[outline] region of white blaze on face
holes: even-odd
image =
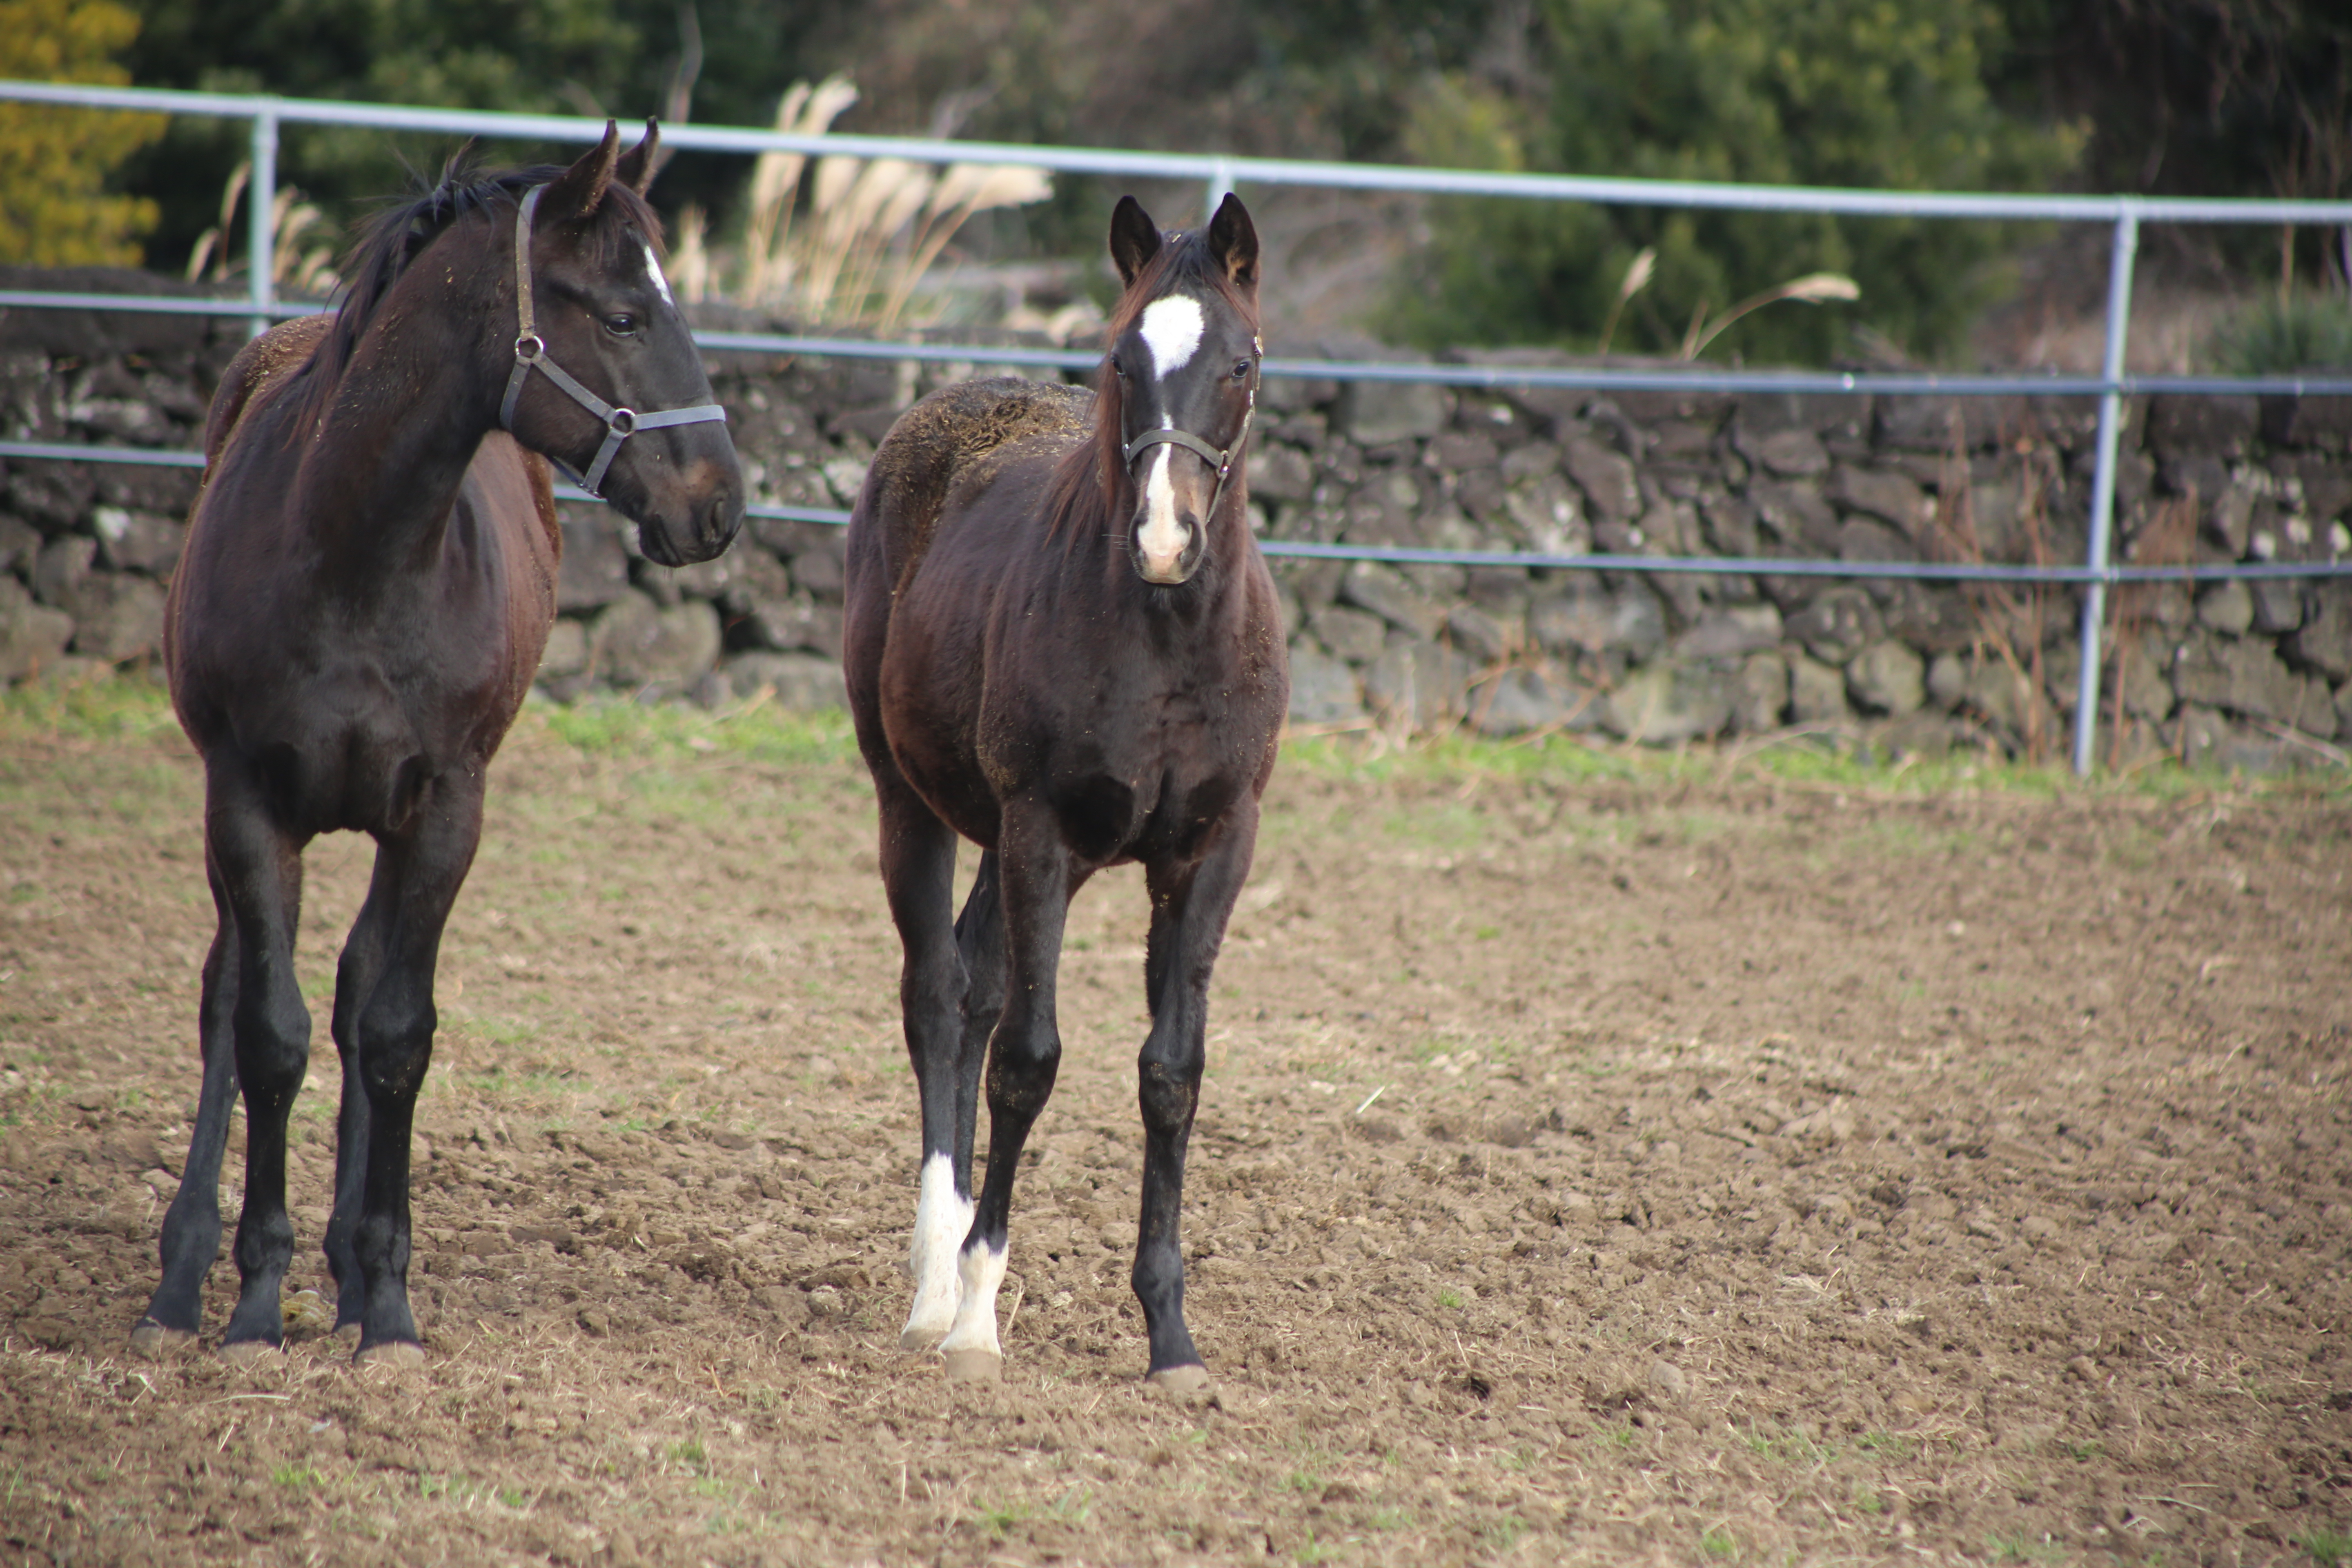
[[[951,1328],[961,1296],[957,1254],[971,1226],[974,1205],[971,1200],[956,1194],[951,1159],[945,1152],[935,1152],[926,1159],[920,1175],[919,1205],[908,1266],[915,1283],[914,1301],[901,1336],[902,1349],[928,1350],[939,1344]]]
[[[1155,375],[1161,380],[1189,363],[1198,349],[1204,332],[1204,316],[1199,300],[1179,294],[1163,297],[1145,308],[1139,321],[1139,332],[1152,358]]]
[[[961,1299],[950,1331],[940,1347],[942,1352],[980,1351],[1001,1356],[996,1318],[996,1298],[1007,1267],[1008,1251],[992,1248],[982,1243],[963,1250],[959,1258]]]
[[[1142,574],[1148,581],[1171,584],[1181,580],[1181,557],[1190,541],[1190,530],[1178,519],[1170,466],[1177,448],[1163,443],[1152,450],[1145,483],[1145,519],[1136,539],[1143,556]],[[1172,428],[1172,420],[1163,415],[1161,428]]]
[[[649,243],[641,241],[647,274],[664,301],[675,307],[675,300],[670,288]]]

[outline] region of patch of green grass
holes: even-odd
[[[1916,1444],[1910,1436],[1874,1430],[1858,1435],[1853,1440],[1853,1447],[1861,1453],[1885,1460],[1897,1460],[1907,1458],[1915,1451]]]
[[[1296,1561],[1303,1564],[1315,1564],[1330,1561],[1340,1555],[1342,1549],[1339,1544],[1319,1540],[1316,1531],[1310,1528],[1305,1540],[1293,1554]]]
[[[1736,1555],[1738,1550],[1737,1541],[1727,1529],[1717,1525],[1707,1530],[1701,1538],[1700,1546],[1703,1555],[1713,1561],[1727,1561]]]
[[[1515,1515],[1506,1515],[1486,1524],[1479,1531],[1481,1540],[1496,1554],[1507,1554],[1515,1547],[1530,1528],[1526,1521]]]
[[[599,695],[568,705],[533,704],[517,728],[533,724],[583,752],[594,754],[688,761],[702,755],[730,755],[778,763],[849,763],[858,757],[847,712],[790,713],[766,702],[745,702],[712,713],[675,704],[641,705],[625,697]]]
[[[38,738],[95,740],[146,737],[175,731],[178,724],[163,685],[153,679],[134,676],[111,676],[57,686],[37,682],[0,692],[0,742]]]
[[[665,1451],[665,1457],[672,1463],[679,1466],[691,1473],[699,1475],[707,1472],[708,1456],[704,1446],[698,1436],[672,1443]]]
[[[1595,1433],[1596,1440],[1606,1446],[1622,1449],[1630,1449],[1634,1444],[1634,1429],[1630,1420],[1623,1420]]]
[[[2317,1526],[2291,1538],[2289,1543],[2326,1568],[2336,1568],[2352,1562],[2352,1535],[2332,1527]]]
[[[992,1539],[1003,1541],[1013,1528],[1024,1522],[1033,1516],[1034,1510],[1025,1502],[1013,1501],[1002,1505],[982,1504],[976,1506],[971,1517]]]
[[[1375,1509],[1365,1519],[1365,1529],[1376,1531],[1385,1531],[1412,1529],[1414,1523],[1414,1517],[1409,1510],[1400,1507],[1390,1506]]]
[[[2014,1536],[1990,1535],[1987,1539],[1987,1550],[1995,1563],[2053,1563],[2065,1560],[2069,1553],[2064,1546],[2051,1540],[2046,1534],[2038,1542],[2021,1534]]]
[[[1459,1310],[1464,1304],[1464,1298],[1458,1290],[1451,1287],[1441,1287],[1436,1293],[1436,1300],[1441,1307],[1450,1310]]]
[[[1388,737],[1349,734],[1290,738],[1283,746],[1281,768],[1333,778],[1381,783],[1397,780],[1458,784],[1479,779],[1570,785],[1593,782],[1636,783],[1654,786],[1758,775],[1783,782],[1922,795],[1973,791],[2050,797],[2076,795],[2174,798],[2211,789],[2224,775],[2163,763],[2082,782],[2060,763],[2036,766],[1962,755],[1932,762],[1889,762],[1878,751],[1807,738],[1756,748],[1663,752],[1555,734],[1538,740],[1498,741],[1457,734],[1398,742]],[[2260,780],[2231,778],[2226,787],[2261,794],[2352,795],[2352,773],[2336,770]]]

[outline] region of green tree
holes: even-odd
[[[135,0],[146,26],[128,62],[140,85],[522,112],[609,114],[627,122],[656,112],[667,116],[681,78],[691,79],[691,119],[730,124],[764,124],[792,80],[814,74],[804,58],[806,37],[848,0],[781,5],[767,0]],[[281,134],[279,176],[324,205],[336,229],[400,184],[399,161],[437,169],[451,139],[290,125]],[[152,249],[162,261],[177,263],[199,232],[216,222],[221,194],[247,151],[245,122],[183,118],[131,171],[132,186],[162,203],[163,216]],[[688,200],[720,206],[740,191],[749,164],[742,158],[685,154],[666,168],[656,194],[666,207]],[[486,145],[485,157],[500,163],[562,155],[564,150],[501,141]]]
[[[157,215],[153,201],[108,191],[110,178],[131,154],[163,131],[159,117],[127,113],[101,113],[9,103],[0,109],[0,263],[47,266],[90,264],[135,265],[142,258],[136,237],[153,226]],[[109,0],[0,0],[0,78],[120,85],[130,76],[113,58],[135,37],[140,21],[130,10]]]
[[[1670,179],[1852,186],[1886,190],[2037,188],[2066,170],[2080,138],[2036,127],[2002,110],[1985,88],[1985,63],[2002,43],[1999,17],[1987,0],[1540,0],[1528,46],[1542,61],[1540,99],[1511,94],[1456,72],[1420,94],[1408,142],[1424,162]],[[1636,252],[1655,248],[1655,280],[1631,303],[1617,334],[1618,346],[1673,353],[1696,318],[1806,273],[1851,275],[1863,291],[1856,305],[1777,306],[1747,318],[1716,342],[1716,352],[1777,360],[1819,361],[1850,352],[1858,324],[1913,353],[1942,352],[1998,285],[1997,262],[2015,236],[1966,222],[1465,201],[1441,204],[1432,215],[1433,238],[1400,310],[1413,335],[1428,342],[1549,342],[1590,346]]]

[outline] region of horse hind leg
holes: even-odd
[[[960,1297],[954,1254],[971,1226],[968,1141],[959,1142],[956,1075],[968,980],[949,912],[956,837],[900,780],[877,778],[880,805],[881,869],[886,894],[902,944],[901,1005],[907,1043],[920,1100],[922,1156],[917,1211],[907,1270],[914,1284],[913,1300],[899,1339],[903,1349],[925,1352],[937,1346],[951,1326]]]
[[[235,916],[208,848],[207,873],[216,907],[217,930],[203,968],[199,1024],[202,1078],[198,1108],[179,1187],[163,1222],[160,1239],[161,1279],[144,1313],[132,1331],[130,1342],[135,1352],[152,1357],[192,1343],[200,1326],[203,1287],[217,1255],[222,1226],[218,1201],[220,1170],[237,1089],[233,1024],[237,987],[237,945]]]

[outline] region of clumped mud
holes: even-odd
[[[1066,1059],[1017,1198],[1004,1384],[974,1390],[895,1350],[918,1146],[863,779],[837,742],[801,762],[583,755],[529,718],[499,765],[488,839],[444,950],[442,1041],[420,1113],[415,1293],[433,1356],[422,1371],[360,1373],[316,1325],[255,1367],[128,1355],[193,1099],[195,972],[208,936],[194,767],[175,740],[9,742],[0,768],[0,1557],[53,1563],[1297,1563],[2272,1562],[2322,1560],[2352,1527],[2352,1352],[2347,1352],[2352,827],[2341,794],[1910,795],[1726,771],[1712,782],[1551,782],[1286,764],[1273,790],[1258,868],[1216,978],[1210,1076],[1188,1190],[1189,1311],[1217,1393],[1188,1403],[1149,1391],[1127,1272],[1137,1200],[1142,891],[1131,873],[1102,878],[1076,910],[1063,973]],[[321,1047],[296,1115],[297,1288],[318,1285],[337,1072],[322,1027],[334,950],[364,888],[362,845],[313,848],[303,959]],[[234,1289],[224,1258],[207,1303],[216,1332]]]

